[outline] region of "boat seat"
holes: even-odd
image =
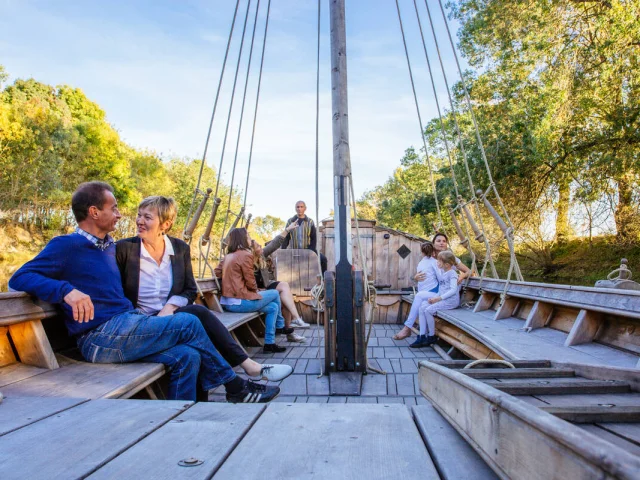
[[[151,385],[165,374],[165,365],[153,363],[95,364],[83,361],[73,339],[69,337],[55,306],[35,299],[23,292],[0,293],[0,390],[6,396],[30,396],[95,398],[129,398],[144,389],[151,398],[156,398]],[[240,345],[261,346],[265,328],[259,312],[245,313],[216,312],[217,316]],[[214,282],[204,283],[204,293],[215,297]]]

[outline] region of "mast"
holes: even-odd
[[[332,104],[333,168],[334,175],[335,281],[330,271],[326,283],[336,282],[332,293],[332,285],[327,288],[328,297],[333,293],[333,302],[326,315],[333,318],[325,318],[326,346],[326,363],[328,372],[361,372],[365,370],[363,346],[364,324],[357,318],[360,311],[358,303],[354,303],[354,296],[362,300],[362,296],[357,293],[358,289],[362,290],[362,272],[353,272],[352,263],[352,251],[350,199],[351,164],[350,159],[348,120],[347,70],[345,12],[345,0],[330,0],[331,62]],[[337,387],[345,382],[345,378],[340,379],[331,373],[331,389],[334,394],[348,394]],[[361,374],[346,381],[352,388],[357,385],[357,391],[350,394],[359,394]]]

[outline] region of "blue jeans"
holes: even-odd
[[[84,358],[91,363],[125,363],[138,361],[163,363],[170,371],[169,400],[196,400],[196,388],[198,379],[203,390],[207,391],[234,379],[237,375],[212,344],[198,318],[190,314],[182,313],[161,317],[140,314],[138,310],[115,315],[108,321],[78,338],[78,346]]]
[[[247,300],[243,299],[239,305],[223,305],[227,311],[238,313],[258,312],[265,313],[265,344],[275,344],[275,332],[276,328],[284,328],[284,319],[281,312],[281,303],[279,293],[275,290],[264,290],[259,293],[262,298],[258,300]]]

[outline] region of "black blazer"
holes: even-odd
[[[140,273],[140,261],[141,241],[139,237],[133,237],[120,240],[116,243],[116,259],[120,273],[125,296],[137,307]],[[181,240],[173,237],[169,237],[174,249],[174,254],[171,258],[173,284],[167,299],[175,295],[187,298],[189,304],[193,303],[197,294],[197,289],[191,263],[190,246]]]

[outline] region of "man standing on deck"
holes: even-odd
[[[284,240],[281,247],[283,249],[289,248],[296,249],[308,249],[317,253],[317,232],[316,227],[312,219],[305,214],[307,208],[305,202],[300,200],[295,205],[296,215],[289,219],[286,225],[287,227],[296,221],[299,226],[293,232],[289,232],[287,236]],[[319,253],[322,271],[323,275],[327,268],[327,259],[323,254]]]
[[[74,233],[53,238],[38,256],[21,267],[10,279],[9,286],[12,290],[24,291],[45,301],[58,304],[62,307],[65,323],[69,334],[74,337],[84,358],[91,363],[123,363],[139,361],[164,363],[170,371],[169,399],[182,400],[196,400],[196,386],[199,380],[202,390],[207,391],[221,385],[225,386],[229,403],[265,403],[279,395],[279,388],[256,383],[240,378],[214,347],[197,317],[184,313],[161,317],[145,315],[134,307],[124,294],[115,256],[115,244],[110,234],[121,217],[111,185],[103,182],[88,182],[80,185],[72,196],[72,210],[79,226]]]

